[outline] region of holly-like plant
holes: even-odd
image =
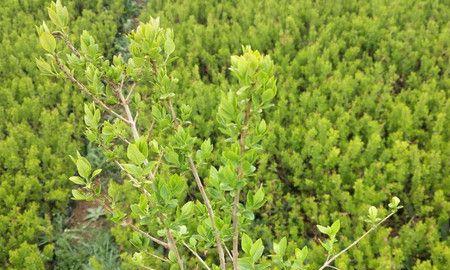
[[[105,58],[91,35],[84,30],[76,47],[69,35],[69,16],[67,8],[58,1],[48,8],[51,28],[44,22],[38,29],[40,45],[46,51],[45,58],[37,59],[37,64],[42,73],[69,81],[92,101],[85,104],[86,138],[100,147],[109,161],[117,166],[123,178],[138,194],[138,199],[129,204],[124,203],[122,191],[113,180],[105,192],[97,179],[102,173],[101,169],[93,168],[89,160],[79,154],[73,158],[78,174],[69,179],[79,187],[72,190],[73,200],[96,200],[107,210],[112,221],[136,232],[130,242],[140,250],[132,256],[137,267],[147,268],[150,258],[156,258],[172,269],[187,269],[189,265],[198,264],[207,269],[307,269],[308,248],[296,249],[294,254],[287,254],[287,238],[273,244],[273,252],[265,252],[262,239],[253,240],[245,232],[255,217],[254,213],[265,203],[264,189],[250,190],[247,186],[259,186],[254,176],[262,149],[260,142],[268,130],[262,114],[269,107],[277,92],[272,59],[244,46],[242,56],[232,56],[230,71],[238,83],[222,94],[217,115],[217,127],[224,137],[202,140],[194,136],[196,127],[189,122],[192,107],[176,97],[177,79],[170,74],[169,66],[175,59],[172,55],[175,49],[172,30],[161,28],[158,18],[142,23],[128,35],[128,55],[114,55],[111,61]],[[329,254],[321,269],[332,267],[331,263],[396,212],[400,208],[398,198],[394,198],[389,206],[392,211],[384,218],[379,220],[376,208],[370,208],[368,220],[372,225],[367,232],[344,250],[335,253],[336,236],[340,228],[339,220],[328,227],[318,226],[318,230],[329,237],[321,244]],[[214,151],[214,143],[221,149]]]

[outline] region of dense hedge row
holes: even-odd
[[[259,219],[261,225],[251,233],[256,236],[287,235],[293,247],[319,236],[314,224],[328,224],[339,217],[343,228],[342,245],[348,244],[364,230],[361,219],[369,205],[379,205],[393,195],[400,196],[406,208],[386,228],[381,229],[337,261],[338,269],[443,269],[450,263],[449,232],[450,191],[449,164],[450,111],[449,88],[450,5],[436,1],[341,1],[322,3],[307,1],[179,1],[150,1],[140,17],[144,21],[159,15],[163,25],[174,28],[177,60],[173,75],[180,78],[178,93],[191,102],[196,113],[194,124],[201,128],[200,136],[210,136],[215,122],[214,113],[220,91],[216,85],[227,85],[230,55],[239,52],[243,43],[270,55],[276,62],[279,94],[275,105],[265,117],[270,120],[271,135],[264,141],[269,153],[260,164],[260,179],[264,179],[270,198]],[[323,261],[325,257],[314,240],[308,242],[313,247],[312,260]]]
[[[38,46],[35,25],[39,25],[46,16],[46,8],[50,1],[46,0],[23,1],[19,0],[6,0],[1,2],[0,13],[0,60],[0,193],[0,268],[23,269],[43,269],[46,262],[52,260],[54,235],[52,221],[56,214],[66,215],[69,200],[68,177],[75,171],[67,155],[75,152],[81,141],[82,126],[77,125],[77,120],[82,114],[82,97],[67,85],[55,82],[41,75],[36,66],[34,59],[42,53]],[[88,1],[77,0],[66,3],[75,19],[74,28],[77,32],[87,28],[95,35],[106,51],[112,50],[124,4],[123,0],[109,1],[104,0]]]

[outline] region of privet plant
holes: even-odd
[[[188,121],[192,108],[177,98],[172,90],[178,82],[169,72],[170,65],[175,59],[172,55],[175,49],[172,30],[160,27],[158,18],[139,25],[129,36],[129,56],[115,55],[111,61],[105,59],[94,39],[86,30],[82,33],[77,47],[69,35],[69,15],[67,9],[58,1],[48,8],[51,26],[44,23],[38,29],[40,45],[46,51],[45,58],[37,59],[37,64],[42,73],[69,81],[92,101],[85,104],[86,136],[90,142],[98,145],[110,162],[115,164],[120,171],[124,181],[129,181],[139,194],[139,201],[125,204],[122,195],[113,180],[105,191],[99,180],[103,173],[101,169],[93,167],[89,160],[79,154],[72,158],[79,174],[69,179],[79,187],[71,191],[75,200],[99,201],[109,213],[112,221],[137,232],[130,241],[138,249],[133,258],[137,267],[148,269],[156,265],[173,269],[191,269],[195,265],[210,269],[308,269],[308,247],[295,248],[293,254],[288,253],[286,237],[274,243],[270,251],[260,239],[255,240],[245,234],[255,217],[255,212],[265,203],[263,186],[255,190],[247,189],[249,182],[258,181],[254,177],[261,148],[259,143],[267,131],[263,113],[277,93],[273,62],[269,56],[264,56],[248,47],[243,48],[243,55],[232,57],[230,71],[238,83],[222,94],[218,108],[217,127],[225,139],[213,141],[217,138],[201,140],[192,135],[195,127]],[[339,219],[330,226],[316,226],[327,238],[321,242],[328,256],[320,269],[333,268],[333,262],[401,208],[398,198],[394,197],[389,205],[389,213],[381,219],[376,207],[370,207],[367,219],[370,229],[341,252],[335,248],[340,225]],[[213,144],[221,144],[221,151],[214,151]]]
[[[65,214],[69,203],[71,182],[65,180],[74,173],[68,155],[77,149],[85,127],[73,124],[75,115],[83,111],[82,95],[73,91],[67,91],[63,81],[57,81],[41,74],[32,60],[42,53],[36,38],[35,25],[40,24],[47,14],[41,11],[50,1],[45,0],[27,1],[1,0],[0,11],[1,46],[0,57],[0,152],[0,269],[44,269],[47,262],[57,266],[60,262],[55,254],[58,248],[55,238],[58,237],[57,217]],[[71,29],[78,34],[78,29],[89,29],[103,51],[112,51],[115,38],[120,27],[120,21],[126,14],[120,0],[105,1],[101,0],[73,0],[68,7],[72,20]]]

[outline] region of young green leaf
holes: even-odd
[[[283,237],[280,241],[279,243],[274,243],[274,246],[273,246],[275,254],[280,256],[284,256],[287,246],[287,238],[285,237]]]
[[[252,253],[250,253],[253,243],[251,239],[247,234],[243,234],[241,240],[241,245],[242,249],[246,254],[250,255]]]
[[[259,239],[253,243],[251,248],[250,251],[250,255],[255,263],[256,262],[260,259],[260,258],[262,255],[264,250],[264,246],[261,239]]]
[[[173,31],[169,29],[167,30],[166,31],[165,38],[164,51],[167,59],[171,54],[172,54],[175,49],[175,44],[173,41]]]
[[[83,193],[78,190],[74,189],[75,190],[72,190],[73,199],[76,200],[86,200],[87,198]]]
[[[39,37],[40,44],[44,50],[45,50],[49,53],[54,53],[56,46],[56,41],[53,35],[49,32],[42,32]]]
[[[76,161],[76,165],[79,175],[83,177],[84,179],[89,180],[90,178],[91,170],[91,166],[89,162],[86,158],[82,157],[79,157]]]
[[[340,229],[340,220],[337,220],[331,225],[330,230],[331,237],[335,237],[338,232]]]
[[[127,156],[134,164],[139,165],[140,165],[145,161],[146,157],[142,152],[141,154],[141,152],[136,144],[132,143],[133,144],[129,144],[127,148]]]
[[[73,176],[69,178],[69,180],[76,184],[80,185],[84,185],[86,184],[84,180],[81,177],[77,176]]]

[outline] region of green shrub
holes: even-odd
[[[135,249],[131,258],[124,257],[132,267],[145,268],[152,267],[177,269],[198,268],[227,270],[231,265],[234,270],[293,269],[305,269],[319,260],[310,260],[308,246],[287,252],[287,238],[274,242],[270,252],[263,252],[266,248],[261,238],[254,240],[247,234],[258,210],[265,203],[265,194],[262,186],[255,191],[253,187],[258,185],[256,165],[263,151],[260,144],[268,131],[263,112],[270,108],[277,91],[273,60],[245,46],[241,56],[232,56],[230,71],[237,82],[221,93],[216,117],[217,129],[222,134],[202,141],[192,135],[203,128],[190,123],[191,107],[178,98],[174,91],[178,80],[167,67],[176,60],[171,56],[175,49],[172,30],[160,27],[159,19],[152,19],[147,23],[142,23],[128,35],[128,56],[114,55],[111,60],[105,59],[104,53],[87,30],[80,35],[80,45],[76,46],[70,37],[69,16],[66,8],[57,1],[48,8],[50,20],[38,28],[39,41],[46,54],[35,61],[43,74],[68,81],[93,101],[84,105],[85,134],[89,141],[98,145],[109,162],[120,168],[123,186],[111,181],[107,191],[102,191],[102,183],[97,180],[103,170],[92,165],[90,161],[78,152],[72,159],[77,168],[77,175],[68,178],[78,187],[71,192],[74,200],[95,201],[102,204],[109,213],[111,221],[135,232],[128,240]],[[378,210],[375,206],[369,207],[365,222],[369,223],[369,229],[342,250],[337,249],[337,235],[342,227],[339,218],[329,226],[317,225],[317,230],[327,238],[320,242],[327,256],[319,270],[333,267],[334,262],[402,208],[399,198],[393,197],[387,209]],[[68,54],[61,51],[61,45],[71,50]]]
[[[275,64],[279,91],[274,106],[266,115],[269,133],[263,146],[269,153],[262,156],[258,168],[258,178],[265,181],[268,202],[257,220],[261,225],[251,231],[254,236],[270,239],[272,235],[281,236],[288,232],[290,242],[296,245],[304,243],[318,234],[313,224],[330,223],[331,219],[340,218],[345,238],[341,244],[348,244],[363,227],[352,227],[369,205],[377,205],[393,194],[397,194],[406,205],[402,214],[389,224],[390,229],[382,229],[337,262],[340,269],[363,269],[410,268],[425,261],[439,269],[450,262],[448,257],[439,255],[448,253],[449,215],[450,205],[447,199],[450,191],[449,164],[449,68],[449,3],[428,1],[339,1],[323,3],[308,1],[152,1],[141,13],[141,19],[145,21],[150,16],[159,16],[163,24],[173,27],[178,57],[173,73],[180,79],[178,92],[193,108],[193,123],[202,128],[198,133],[200,137],[214,136],[214,110],[220,90],[217,85],[227,88],[229,56],[240,51],[240,44],[247,44],[260,51],[270,53]],[[409,233],[424,230],[436,237],[420,239],[420,243],[424,248],[417,249]],[[322,261],[323,255],[313,248],[315,265]]]
[[[52,238],[52,219],[54,213],[65,213],[68,205],[69,193],[67,177],[75,170],[66,155],[74,152],[82,140],[80,127],[76,116],[82,114],[82,96],[71,90],[69,86],[41,76],[34,62],[40,53],[34,27],[44,19],[45,9],[49,1],[44,0],[26,1],[4,0],[0,8],[1,47],[0,84],[0,245],[0,268],[27,269],[43,269],[46,262],[52,259],[52,254],[40,254],[40,250],[48,250],[53,245],[45,241]],[[70,1],[69,8],[74,19],[73,26],[75,33],[80,29],[90,29],[105,50],[110,52],[117,30],[117,24],[123,10],[122,1],[102,1]]]

